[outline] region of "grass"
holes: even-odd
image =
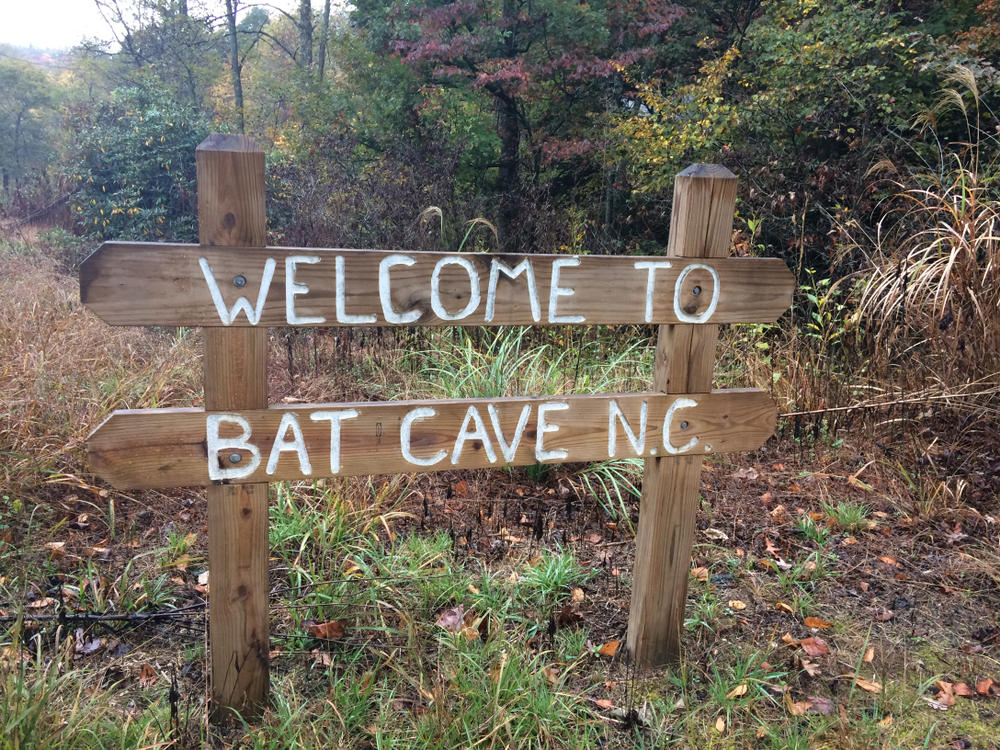
[[[990,486],[970,471],[964,490],[951,477],[912,467],[904,451],[857,474],[858,456],[882,449],[852,431],[840,449],[827,431],[807,446],[809,432],[705,472],[696,525],[725,531],[728,540],[697,545],[695,565],[710,570],[708,580],[689,582],[682,662],[667,669],[636,669],[617,645],[625,638],[640,476],[638,461],[551,467],[535,478],[521,470],[275,484],[270,506],[272,704],[261,720],[224,730],[206,724],[205,596],[198,582],[208,556],[203,495],[193,491],[119,493],[88,476],[82,450],[87,432],[114,407],[198,404],[198,337],[190,332],[108,329],[75,303],[73,287],[44,256],[0,253],[0,310],[12,323],[0,331],[0,344],[21,353],[4,364],[0,430],[4,486],[0,508],[0,735],[0,747],[455,748],[889,748],[946,747],[961,737],[988,748],[994,733],[979,712],[996,711],[994,698],[962,698],[945,713],[928,707],[935,680],[973,684],[995,669],[996,533],[983,503]],[[427,358],[402,351],[403,333],[336,343],[318,337],[293,351],[291,376],[284,338],[273,340],[273,390],[291,397],[320,401],[354,398],[637,390],[648,387],[649,356],[638,330],[592,329],[421,332],[433,349]],[[731,328],[724,330],[722,384],[773,386],[779,400],[822,376],[801,366],[776,330]],[[803,665],[804,650],[781,639],[786,632],[794,642],[820,636],[830,647],[814,676]],[[788,707],[818,698],[833,701],[835,712],[795,715]],[[170,620],[94,621],[89,616],[169,612]],[[310,623],[340,622],[344,635],[318,639]],[[750,463],[761,473],[756,481],[734,482],[728,475]],[[877,695],[852,685],[855,675],[884,685]],[[832,627],[815,631],[803,622],[810,615],[828,620]],[[883,607],[896,613],[890,620],[872,620]],[[934,445],[910,441],[914,456]],[[912,506],[926,510],[911,517],[896,511]],[[890,553],[906,568],[877,561]],[[545,521],[538,539],[535,512]]]

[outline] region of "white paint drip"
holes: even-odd
[[[549,450],[544,450],[544,434],[558,431],[560,425],[549,424],[546,420],[547,412],[565,410],[569,408],[569,404],[563,401],[546,403],[539,405],[537,415],[536,442],[536,461],[541,462],[547,460],[563,460],[567,458],[569,452],[563,449]]]
[[[398,313],[392,306],[390,275],[389,270],[392,266],[398,265],[413,266],[416,262],[415,257],[399,254],[393,254],[382,259],[379,266],[379,288],[380,300],[386,322],[393,324],[409,324],[417,321],[421,314],[419,310],[412,310],[405,313]]]
[[[227,309],[226,305],[207,258],[201,256],[199,263],[209,288],[210,293],[224,327],[231,325],[240,311],[244,311],[251,325],[258,325],[268,293],[276,265],[275,258],[268,258],[265,265],[257,300],[256,307],[252,307],[248,299],[241,295],[231,309]]]
[[[648,269],[646,291],[645,322],[649,324],[652,320],[653,304],[655,285],[655,278],[656,270],[661,269],[666,269],[672,267],[672,263],[668,261],[639,261],[634,263],[635,269]]]
[[[719,275],[714,268],[704,264],[695,263],[689,265],[682,270],[675,283],[674,298],[674,311],[677,318],[684,323],[705,323],[716,310],[720,296],[721,291]],[[686,313],[680,305],[683,283],[688,275],[693,271],[699,269],[708,271],[713,279],[713,294],[708,308],[701,313],[693,315]]]
[[[237,414],[216,413],[207,415],[206,427],[209,480],[215,481],[244,478],[252,474],[262,461],[259,448],[249,442],[251,428],[247,420]],[[245,450],[250,452],[252,456],[251,461],[246,465],[224,469],[220,467],[219,452]],[[239,438],[219,438],[220,426],[224,422],[238,425],[243,431]]]
[[[648,411],[648,401],[642,401],[640,413],[640,424],[638,438],[634,433],[628,421],[621,410],[616,400],[612,399],[609,406],[609,437],[608,457],[616,456],[616,441],[617,437],[616,420],[620,421],[626,436],[638,456],[642,457],[644,450]]]
[[[456,465],[460,461],[462,450],[466,441],[472,439],[477,439],[482,441],[485,452],[490,462],[495,463],[497,459],[480,413],[476,406],[472,405],[468,408],[455,444],[451,459],[451,464]],[[474,422],[475,428],[473,432],[468,431],[470,420]]]
[[[356,418],[360,413],[354,409],[347,409],[338,411],[321,411],[311,413],[310,418],[314,422],[331,421],[330,456],[330,470],[333,475],[339,473],[341,466],[340,456],[341,452],[341,424],[344,420]]]
[[[300,473],[307,476],[311,475],[312,469],[308,455],[303,434],[297,419],[293,413],[287,411],[282,417],[269,457],[266,469],[266,474],[270,475],[274,473],[281,453],[287,451],[296,452],[299,462]],[[293,432],[293,440],[285,440],[289,429]]]
[[[431,305],[434,312],[440,319],[452,321],[462,319],[472,314],[479,306],[481,299],[478,271],[467,258],[460,256],[446,256],[436,263],[431,280]],[[454,314],[449,313],[444,307],[440,298],[440,271],[447,265],[459,265],[468,273],[470,285],[470,293],[469,300],[466,306],[461,312]]]
[[[371,324],[377,322],[377,317],[375,314],[365,315],[348,315],[346,312],[346,282],[345,261],[343,256],[336,256],[335,260],[336,274],[336,318],[338,323],[347,325],[366,324]]]
[[[675,455],[687,452],[697,444],[699,439],[698,437],[694,437],[682,446],[678,447],[673,446],[671,442],[670,431],[670,425],[674,415],[678,409],[689,408],[697,406],[697,401],[687,398],[677,398],[668,409],[665,416],[663,426],[663,444],[666,451],[670,454]]]
[[[585,322],[584,316],[578,315],[559,316],[556,311],[559,296],[570,296],[574,294],[573,288],[559,286],[560,270],[565,267],[579,266],[581,262],[579,258],[575,256],[570,258],[560,258],[552,262],[551,281],[548,312],[548,323],[564,324],[581,323]]]
[[[320,316],[298,316],[295,310],[295,296],[308,294],[309,290],[308,286],[295,281],[295,276],[297,264],[318,264],[322,259],[317,256],[287,256],[285,260],[285,276],[286,290],[285,294],[286,308],[286,320],[289,325],[318,325],[324,323],[327,318]]]
[[[525,259],[512,269],[499,260],[494,258],[491,265],[490,279],[488,289],[485,322],[490,322],[494,319],[496,292],[500,272],[512,280],[525,273],[527,282],[530,306],[533,320],[537,323],[541,318],[540,307],[533,267],[529,259]]]
[[[500,423],[498,411],[493,404],[489,404],[488,409],[496,437],[504,459],[509,463],[514,461],[518,447],[523,435],[530,414],[531,408],[530,404],[525,405],[522,409],[515,431],[512,441],[509,446],[506,442]]]
[[[421,466],[431,466],[443,460],[447,455],[447,451],[442,449],[435,456],[428,458],[418,458],[412,454],[410,445],[411,441],[411,429],[413,422],[433,417],[437,413],[432,407],[420,407],[407,413],[400,424],[400,445],[403,458],[410,463]]]

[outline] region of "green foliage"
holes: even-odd
[[[72,203],[79,230],[98,239],[197,241],[197,215],[195,149],[208,133],[207,123],[193,107],[173,101],[169,96],[147,89],[117,90],[112,98],[90,111],[71,111],[70,120],[76,143],[73,159],[74,177],[81,187]]]
[[[0,172],[3,188],[10,188],[10,181],[22,181],[33,170],[43,170],[53,159],[54,154],[56,123],[54,105],[55,91],[47,76],[29,63],[0,56]]]

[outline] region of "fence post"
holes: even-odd
[[[628,649],[637,663],[649,667],[679,662],[688,580],[700,485],[701,456],[646,458],[644,467],[643,486],[627,641]],[[729,255],[735,207],[737,178],[723,166],[699,164],[689,167],[676,176],[673,208],[667,256],[689,258],[721,258]],[[659,325],[654,374],[654,390],[668,393],[708,393],[712,388],[718,325]]]
[[[258,717],[267,700],[269,677],[268,483],[209,486],[207,492],[210,587],[210,638],[212,721],[226,721],[236,709],[246,718]],[[200,245],[211,246],[265,247],[266,243],[264,152],[245,136],[212,134],[196,150]],[[206,411],[229,411],[267,409],[267,328],[204,328],[204,405]]]

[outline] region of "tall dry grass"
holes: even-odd
[[[28,251],[19,252],[10,246],[0,245],[0,448],[3,485],[13,489],[37,483],[46,476],[75,475],[84,471],[85,437],[115,409],[192,405],[201,396],[198,336],[191,332],[133,328],[111,328],[81,305],[76,280],[61,273],[54,258]]]

